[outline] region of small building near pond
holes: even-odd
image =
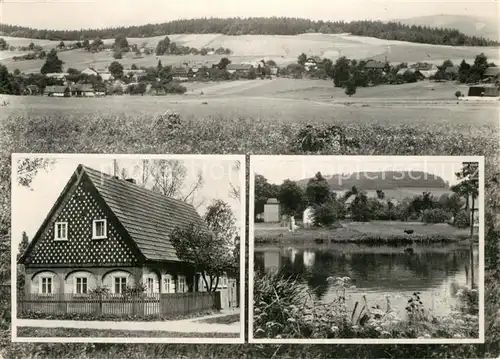
[[[275,198],[269,198],[264,206],[264,222],[269,223],[276,223],[280,222],[281,218],[281,214],[280,205],[279,201]]]

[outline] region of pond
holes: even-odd
[[[356,301],[363,303],[363,295],[365,295],[370,306],[379,305],[384,310],[387,306],[386,295],[390,295],[390,306],[402,316],[406,316],[405,307],[410,296],[415,292],[419,292],[425,309],[436,316],[447,316],[458,304],[456,293],[458,286],[470,286],[472,276],[476,285],[478,284],[479,260],[478,248],[473,249],[473,270],[471,270],[471,251],[468,247],[447,246],[414,248],[414,253],[405,252],[405,248],[355,245],[341,245],[337,244],[309,249],[284,246],[255,246],[255,271],[274,271],[280,268],[286,275],[297,276],[305,280],[321,302],[330,303],[338,296],[338,289],[335,284],[328,281],[328,277],[350,277],[355,287],[349,291],[346,299],[349,308],[353,308]]]

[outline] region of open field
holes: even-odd
[[[346,34],[306,34],[291,36],[269,35],[250,35],[232,36],[217,34],[174,34],[168,35],[170,39],[180,45],[198,48],[209,47],[213,48],[224,47],[232,50],[232,55],[228,56],[230,60],[234,62],[267,60],[272,59],[282,66],[296,61],[298,55],[303,52],[311,56],[318,56],[335,60],[341,56],[357,59],[371,59],[384,60],[386,56],[390,62],[394,63],[423,61],[441,63],[447,59],[458,62],[464,59],[470,62],[477,55],[482,52],[486,54],[491,61],[498,61],[499,57],[498,48],[484,47],[458,47],[422,44],[378,39],[369,37],[354,36]],[[135,63],[138,66],[156,66],[159,58],[164,65],[179,65],[185,62],[218,62],[222,56],[218,55],[205,56],[197,55],[175,56],[159,56],[151,55],[140,58],[134,58],[136,54],[128,53],[120,61],[126,68]],[[113,61],[112,52],[103,52],[94,54],[81,50],[75,50],[60,53],[60,57],[65,63],[66,68],[71,67],[82,70],[92,63],[97,68],[106,66]],[[15,62],[9,58],[20,55],[4,51],[0,53],[0,60],[12,71],[16,68],[24,72],[38,71],[45,60],[35,60]],[[47,49],[55,47],[60,42],[54,41],[4,37],[7,42],[15,46],[28,46],[30,42],[40,45]],[[154,47],[166,36],[147,38],[128,38],[129,44],[146,44],[150,47]],[[112,44],[114,39],[105,39],[105,43]]]
[[[188,92],[184,95],[154,96],[109,96],[102,98],[58,98],[18,96],[0,96],[0,103],[7,102],[0,113],[0,119],[10,116],[52,116],[77,117],[97,115],[137,117],[146,115],[152,117],[170,110],[180,113],[182,117],[202,121],[208,118],[246,118],[275,123],[365,125],[423,125],[470,134],[483,130],[485,125],[498,129],[497,103],[463,103],[457,104],[453,97],[455,90],[464,88],[455,84],[420,82],[416,84],[390,85],[359,89],[357,94],[350,99],[339,89],[334,88],[332,81],[278,79],[214,83],[188,83]]]
[[[115,338],[120,337],[141,338],[139,337],[148,338],[231,338],[239,338],[239,333],[190,333],[163,331],[156,330],[154,331],[148,331],[118,330],[96,329],[62,328],[51,328],[29,327],[18,327],[17,332],[18,337],[33,337],[56,338],[74,338],[78,337],[95,338]]]
[[[470,234],[469,229],[458,229],[446,224],[426,224],[418,222],[383,221],[361,222],[356,222],[342,221],[340,228],[335,229],[313,228],[310,229],[300,228],[293,232],[289,232],[286,228],[278,226],[280,224],[260,223],[255,223],[254,236],[262,240],[277,239],[286,242],[321,239],[337,243],[350,242],[360,239],[368,238],[370,240],[378,238],[387,238],[396,237],[410,241],[414,238],[417,243],[427,237],[435,237],[441,239],[444,237],[453,241],[459,241],[465,238]],[[412,235],[405,234],[403,230],[415,230]]]

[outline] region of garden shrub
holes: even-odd
[[[470,217],[467,211],[463,210],[459,212],[458,212],[456,216],[455,217],[455,226],[459,228],[466,228],[470,226]]]
[[[448,221],[452,218],[452,214],[449,212],[439,208],[434,208],[436,209],[431,209],[423,211],[423,217],[422,215],[423,222],[428,223],[444,223]]]

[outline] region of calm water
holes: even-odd
[[[356,301],[361,301],[364,293],[370,305],[379,304],[382,308],[386,308],[386,295],[391,293],[391,306],[404,316],[408,298],[414,291],[419,291],[424,307],[436,315],[445,316],[458,304],[457,299],[454,295],[456,285],[462,286],[471,284],[470,251],[466,248],[447,247],[416,249],[414,254],[406,254],[403,248],[388,248],[351,245],[347,246],[325,247],[314,249],[302,249],[290,247],[283,248],[268,246],[255,248],[255,269],[265,271],[281,269],[287,274],[301,276],[322,302],[330,302],[337,297],[337,289],[334,284],[326,282],[328,277],[351,277],[356,288],[349,292],[348,301],[352,309]],[[474,250],[474,278],[476,285],[478,280],[479,260],[478,250]]]

